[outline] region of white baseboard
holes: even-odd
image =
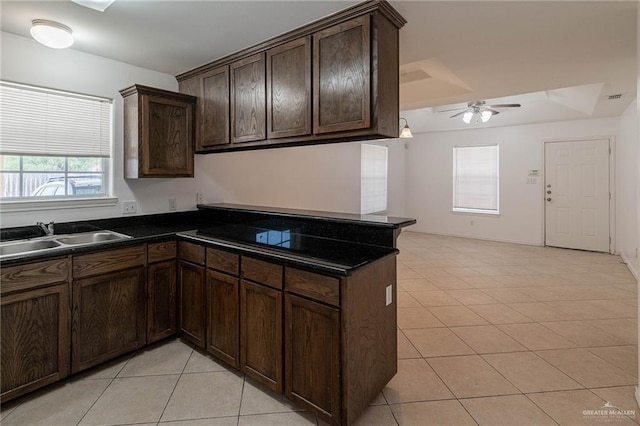
[[[624,253],[625,252],[621,252],[620,255],[625,264],[637,281],[640,281],[640,275],[639,271],[636,270],[634,263],[632,263]]]
[[[472,239],[486,241],[497,242],[517,244],[524,245],[540,247],[545,245],[542,243],[536,243],[528,242],[513,240],[490,238],[488,238],[470,235],[459,234],[449,233],[444,233],[428,231],[420,230],[414,230],[407,228],[402,231],[405,232],[412,232],[426,234],[430,234],[442,236],[448,236],[455,237]]]

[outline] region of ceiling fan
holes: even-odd
[[[501,113],[495,109],[498,108],[516,108],[521,106],[521,104],[514,103],[510,104],[497,104],[487,105],[485,101],[474,101],[468,103],[466,108],[464,110],[453,115],[449,118],[454,118],[461,115],[464,122],[468,124],[471,123],[472,119],[475,117],[474,123],[477,124],[481,121],[486,122],[494,115]],[[456,108],[441,111],[439,112],[446,112],[458,110],[462,108]]]

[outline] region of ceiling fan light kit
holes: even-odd
[[[449,118],[454,118],[462,115],[462,119],[464,123],[469,124],[473,121],[474,124],[484,123],[490,120],[492,116],[501,113],[494,108],[516,108],[522,106],[519,104],[503,104],[487,105],[485,101],[475,101],[467,103],[467,108],[463,111],[453,115]],[[449,109],[444,111],[450,111]]]

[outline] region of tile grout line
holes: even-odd
[[[113,378],[111,378],[109,384],[104,388],[100,394],[96,399],[89,407],[76,424],[76,426],[79,426],[82,421],[105,393],[108,389],[118,377],[124,368],[133,357],[137,353],[141,350],[137,350],[127,355],[126,361],[119,370],[115,373]],[[79,379],[82,380],[87,380],[85,379]]]
[[[161,420],[173,396],[182,377],[185,371],[187,366],[195,351],[194,347],[190,345],[187,345],[191,348],[191,352],[188,358],[183,367],[170,394],[157,421],[157,424],[160,424]]]

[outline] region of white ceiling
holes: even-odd
[[[395,1],[390,2],[409,22],[400,32],[401,106],[412,127],[425,121],[431,107],[484,99],[494,103],[515,102],[523,104],[522,108],[502,112],[488,123],[506,123],[506,117],[538,121],[557,119],[571,119],[620,115],[635,97],[636,75],[636,1],[452,1]],[[117,0],[103,13],[80,6],[68,0],[48,1],[0,0],[1,29],[28,38],[31,20],[38,18],[56,20],[73,28],[75,39],[74,49],[171,74],[179,73],[264,40],[357,3],[339,0],[255,1]],[[443,113],[436,113],[438,120],[425,127],[427,131],[460,125]],[[606,101],[607,95],[623,93],[619,101]],[[553,89],[573,88],[558,92]]]

